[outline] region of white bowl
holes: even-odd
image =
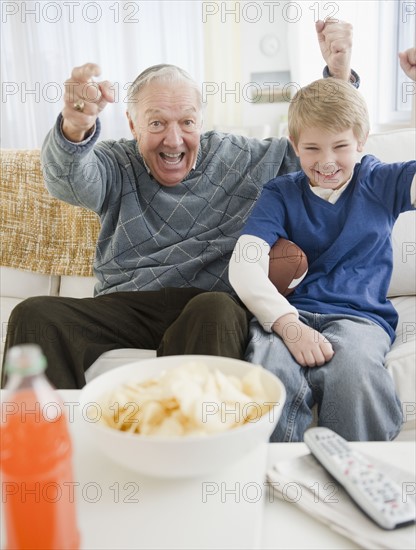
[[[89,436],[107,456],[122,465],[145,475],[168,478],[200,476],[218,471],[243,457],[258,445],[267,443],[280,417],[286,397],[284,384],[274,375],[262,368],[261,373],[263,384],[273,405],[267,413],[255,420],[233,429],[204,436],[172,436],[144,435],[122,432],[107,426],[103,423],[86,421],[84,424]],[[181,366],[190,361],[202,362],[210,369],[218,369],[225,374],[242,377],[256,366],[241,360],[214,356],[186,355],[184,356],[170,356],[144,360],[122,366],[96,377],[81,390],[80,397],[81,410],[85,411],[90,407],[99,411],[104,401],[104,396],[126,382],[137,382],[156,377],[163,371]]]

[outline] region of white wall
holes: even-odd
[[[207,2],[204,25],[205,43],[205,83],[210,92],[206,98],[208,102],[205,118],[205,129],[216,128],[237,131],[241,126],[246,130],[250,127],[268,126],[268,134],[277,135],[280,116],[287,112],[287,105],[279,103],[261,104],[257,102],[260,85],[253,77],[253,73],[280,71],[288,71],[289,65],[286,35],[287,25],[277,9],[277,1],[273,7],[271,2]],[[267,52],[269,47],[270,54],[264,53],[260,47],[266,38],[266,46],[262,48]]]
[[[286,101],[276,103],[269,101],[265,103],[254,101],[258,99],[261,86],[266,90],[280,89],[289,90],[282,78],[278,77],[277,81],[280,85],[264,84],[253,77],[253,73],[269,73],[290,71],[287,38],[288,25],[283,16],[281,5],[278,6],[276,1],[276,5],[272,11],[272,5],[259,3],[260,9],[247,11],[246,17],[241,23],[241,47],[242,81],[246,89],[242,103],[242,116],[243,124],[247,126],[266,125],[270,127],[271,135],[279,135],[279,123],[287,118],[288,101],[290,97],[286,95]],[[255,15],[260,16],[257,21]]]

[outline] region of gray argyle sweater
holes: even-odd
[[[61,134],[61,115],[45,140],[42,150],[43,171],[48,190],[54,196],[69,203],[90,209],[99,214],[101,225],[93,271],[98,279],[95,290],[96,295],[118,291],[156,290],[166,287],[196,287],[201,289],[232,292],[228,279],[228,261],[240,232],[264,184],[274,177],[300,168],[294,153],[286,139],[261,140],[212,132],[205,133],[201,136],[199,153],[195,167],[183,182],[173,187],[163,187],[148,174],[135,140],[103,141],[97,143],[100,127],[98,119],[94,135],[80,144],[69,143]]]

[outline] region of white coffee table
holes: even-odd
[[[73,435],[75,476],[77,485],[78,519],[83,549],[181,549],[236,549],[262,548],[266,549],[359,548],[351,542],[305,514],[289,502],[278,501],[268,502],[264,478],[265,467],[275,461],[293,458],[307,452],[305,444],[266,444],[244,458],[233,467],[205,478],[179,481],[146,478],[124,469],[100,454],[83,432],[77,390],[61,391],[70,419],[70,428]],[[405,469],[415,473],[415,444],[410,442],[387,443],[360,443],[354,444],[367,453],[401,465]],[[4,548],[4,529],[1,529],[2,548]]]
[[[264,507],[262,535],[262,549],[272,549],[280,548],[301,550],[306,549],[355,549],[362,548],[346,538],[340,535],[299,509],[295,502],[291,502],[289,497],[288,502],[278,501],[270,502],[266,499]],[[406,488],[414,494],[416,485],[416,442],[357,442],[350,444],[358,450],[376,459],[399,467],[410,474]],[[269,445],[268,462],[268,468],[276,461],[294,459],[309,452],[305,444],[301,443],[282,443]],[[415,526],[408,528],[413,530],[413,537],[416,545],[416,537]],[[386,537],[390,535],[387,530],[382,536]],[[396,547],[390,545],[390,550]],[[348,524],[348,517],[344,522]],[[326,495],[331,495],[329,490]]]

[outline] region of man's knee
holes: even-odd
[[[8,323],[8,332],[14,327],[18,326],[24,323],[26,324],[36,319],[44,317],[45,314],[48,308],[48,301],[49,297],[37,296],[25,299],[14,307],[10,315]]]
[[[246,322],[247,317],[244,310],[232,297],[225,293],[221,292],[205,292],[192,298],[185,308],[184,313],[192,314],[205,322],[214,321],[212,322],[227,321],[231,321]]]
[[[55,326],[50,320],[50,307],[55,297],[36,296],[28,298],[19,303],[12,311],[8,321],[2,328],[3,334],[7,333],[9,340],[17,342],[37,342],[48,336],[51,331],[55,331]]]
[[[10,319],[20,320],[21,319],[28,319],[40,316],[41,317],[46,316],[55,303],[58,305],[61,298],[52,296],[34,296],[36,297],[31,297],[24,300],[15,306],[10,315]]]
[[[184,309],[181,315],[181,326],[185,321],[187,329],[199,334],[201,346],[207,345],[209,342],[216,341],[220,345],[224,345],[228,342],[233,341],[239,342],[242,341],[246,342],[248,331],[248,323],[246,311],[230,296],[225,293],[219,292],[205,292],[194,297],[187,305]]]

